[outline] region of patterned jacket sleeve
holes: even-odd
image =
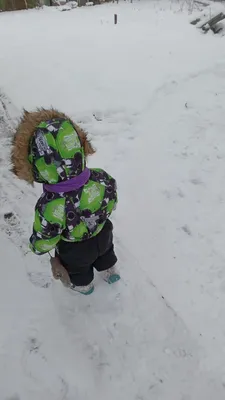
[[[112,189],[112,194],[109,195],[110,199],[112,199],[114,205],[112,211],[115,210],[116,210],[118,202],[118,196],[117,185],[117,181],[112,176],[108,174],[110,181],[109,180],[110,184],[110,185]]]
[[[29,247],[34,254],[40,255],[44,254],[55,248],[61,237],[62,232],[64,228],[64,220],[63,213],[60,214],[57,208],[57,206],[59,210],[59,205],[55,205],[48,207],[48,204],[44,205],[47,207],[40,207],[40,201],[36,204],[35,213],[35,218],[33,226],[33,232],[30,238],[30,243]]]
[[[117,186],[117,182],[114,178],[115,186],[115,201],[114,210],[116,210],[118,202],[118,193]]]

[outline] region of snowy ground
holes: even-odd
[[[0,283],[0,400],[165,400],[225,400],[225,253],[223,240],[225,236],[225,119],[225,38],[212,35],[203,35],[188,23],[190,17],[183,3],[141,0],[72,10],[67,12],[49,9],[0,14],[0,67],[0,215],[1,278]],[[59,283],[52,280],[47,256],[39,258],[26,251],[33,220],[33,208],[42,188],[31,188],[11,176],[8,161],[11,135],[22,108],[51,105],[65,111],[88,130],[98,152],[90,161],[90,165],[104,168],[117,178],[120,202],[114,218],[116,247],[120,261],[122,280],[117,286],[108,287],[96,277],[96,292],[88,298],[68,293]],[[118,26],[113,26],[113,14],[118,13]]]

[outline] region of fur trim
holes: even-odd
[[[32,170],[32,166],[28,160],[28,151],[30,139],[34,133],[37,126],[43,121],[60,118],[64,118],[68,120],[72,123],[76,130],[81,140],[82,145],[84,149],[85,158],[86,157],[95,153],[95,151],[90,142],[87,138],[87,133],[82,129],[63,113],[60,112],[54,109],[47,110],[42,108],[32,112],[27,112],[25,109],[22,118],[17,128],[15,135],[13,139],[11,155],[12,171],[18,178],[26,181],[32,185],[34,181]]]

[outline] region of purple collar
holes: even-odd
[[[54,184],[44,184],[42,189],[46,192],[58,193],[69,192],[76,190],[80,188],[86,184],[90,177],[90,170],[87,168],[85,168],[80,175],[77,176],[68,180]]]

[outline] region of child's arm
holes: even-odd
[[[30,248],[35,254],[40,255],[44,254],[54,249],[61,238],[61,234],[64,228],[64,213],[61,212],[61,217],[59,212],[53,207],[49,207],[47,212],[42,213],[40,209],[37,204],[35,211],[35,220],[33,226],[33,232],[30,238]]]

